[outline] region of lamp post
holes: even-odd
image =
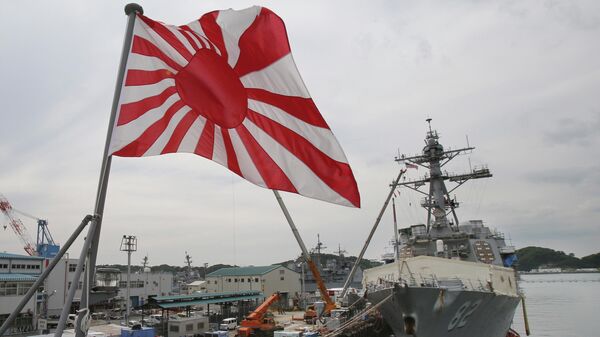
[[[130,235],[123,235],[120,250],[127,252],[128,258],[127,272],[126,291],[126,306],[125,321],[125,325],[128,325],[129,321],[130,307],[130,285],[131,263],[131,253],[137,250],[137,237]]]
[[[57,290],[53,290],[50,294],[45,290],[44,289],[41,293],[42,297],[42,311],[40,314],[40,318],[42,318],[47,321],[46,322],[46,327],[39,332],[42,334],[47,334],[49,333],[49,329],[47,327],[47,323],[48,303],[48,299],[57,293]]]

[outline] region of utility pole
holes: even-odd
[[[147,267],[148,263],[148,257],[147,255],[143,257],[142,264],[142,271],[145,277],[144,286],[144,296],[142,297],[141,304],[141,316],[142,314],[141,320],[143,326],[144,322],[144,304],[147,303],[148,299],[147,285],[148,283],[148,274],[151,270],[151,268]]]
[[[130,309],[130,285],[131,263],[131,253],[137,250],[137,240],[136,236],[130,235],[123,235],[120,248],[121,251],[127,252],[128,257],[127,270],[126,293],[126,303],[125,324],[127,325],[129,321]]]

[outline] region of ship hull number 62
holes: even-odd
[[[474,313],[481,303],[481,299],[472,303],[471,301],[467,301],[461,305],[454,316],[450,322],[448,326],[448,331],[451,331],[456,328],[461,328],[468,324],[468,319],[470,315]]]

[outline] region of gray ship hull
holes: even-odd
[[[496,294],[491,292],[443,289],[439,288],[401,286],[397,284],[394,288],[387,288],[368,293],[367,297],[371,303],[376,304],[392,295],[379,309],[396,337],[412,336],[425,337],[505,337],[510,326],[520,297]],[[414,334],[405,334],[405,323],[410,331],[410,325],[414,325]]]

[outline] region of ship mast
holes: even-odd
[[[487,178],[493,176],[487,167],[473,168],[470,173],[456,175],[441,171],[443,166],[460,154],[470,153],[474,148],[469,146],[454,150],[445,150],[439,142],[439,136],[436,130],[431,129],[431,118],[427,118],[428,129],[422,154],[408,157],[404,154],[395,158],[395,161],[407,164],[417,165],[425,168],[429,171],[422,178],[415,180],[407,180],[396,185],[403,186],[425,195],[420,205],[427,210],[427,231],[431,238],[447,236],[458,230],[459,221],[455,209],[459,206],[458,202],[450,197],[450,193],[471,179]],[[446,180],[457,184],[448,191],[445,184]],[[419,188],[429,183],[429,192],[424,192]],[[447,217],[452,214],[452,221]]]

